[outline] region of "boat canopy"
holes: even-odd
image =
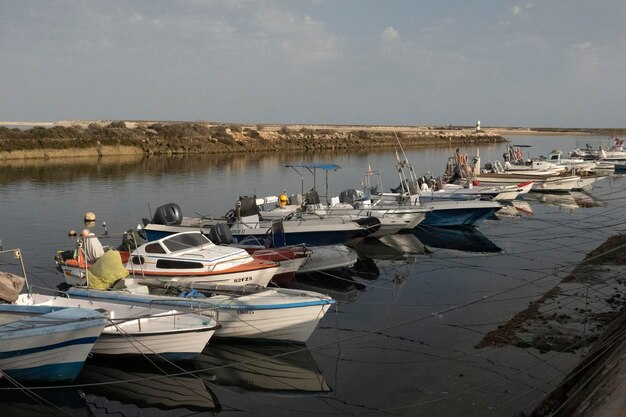
[[[339,165],[333,164],[311,163],[291,163],[293,164],[288,164],[284,165],[287,167],[296,168],[319,169],[317,168],[322,169],[326,171],[335,171],[341,168]]]
[[[285,167],[291,168],[298,173],[301,177],[302,187],[301,192],[303,196],[305,194],[304,189],[304,177],[300,171],[298,171],[298,168],[305,168],[312,174],[313,178],[313,186],[312,190],[317,190],[316,179],[316,173],[317,169],[321,169],[325,171],[326,175],[326,185],[325,183],[326,192],[324,197],[328,200],[328,171],[336,171],[341,168],[339,165],[334,164],[312,163],[304,163],[298,163],[286,164]]]

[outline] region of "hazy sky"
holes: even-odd
[[[316,0],[306,1],[236,0],[140,1],[0,0],[0,120],[20,121],[82,119],[200,120],[222,122],[428,125],[433,124],[474,124],[506,126],[626,127],[626,0],[547,0],[528,3],[504,0]]]

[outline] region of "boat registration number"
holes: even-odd
[[[234,282],[237,283],[242,282],[251,281],[254,279],[251,277],[244,277],[240,278],[234,278]]]

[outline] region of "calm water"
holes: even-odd
[[[586,194],[532,196],[517,216],[485,221],[476,232],[439,232],[431,230],[364,244],[359,249],[361,259],[356,269],[339,276],[301,280],[301,286],[332,294],[339,302],[324,318],[306,346],[211,344],[199,360],[185,368],[195,372],[162,379],[160,371],[143,363],[117,364],[89,362],[75,386],[36,392],[40,398],[22,398],[14,391],[2,390],[1,413],[30,414],[135,415],[291,415],[507,416],[533,407],[544,394],[555,387],[580,358],[582,353],[546,353],[513,347],[475,348],[485,333],[495,329],[555,285],[590,251],[612,234],[624,230],[626,182],[611,177]],[[4,248],[22,248],[31,285],[55,287],[63,278],[54,271],[53,252],[73,246],[66,232],[81,229],[84,212],[95,211],[100,232],[103,220],[113,236],[137,224],[159,205],[176,201],[185,213],[222,214],[233,206],[236,195],[277,195],[284,189],[291,194],[302,191],[301,177],[284,164],[302,161],[336,163],[343,169],[329,174],[331,196],[347,188],[358,188],[369,165],[379,172],[386,188],[398,185],[394,150],[371,153],[341,153],[158,158],[80,159],[69,161],[8,161],[0,163],[0,235]],[[528,153],[534,157],[558,148],[568,151],[577,146],[606,144],[606,137],[512,137],[512,143],[532,145]],[[441,174],[453,147],[406,152],[418,173]],[[481,147],[481,160],[501,160],[504,145]],[[318,173],[316,186],[322,190],[325,177]],[[5,269],[13,268],[12,259],[2,259]],[[313,185],[309,174],[305,176],[305,190]],[[473,154],[474,148],[461,150]]]

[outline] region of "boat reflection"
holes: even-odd
[[[196,369],[202,369],[197,375],[218,385],[238,388],[245,391],[270,391],[293,394],[300,394],[323,393],[331,391],[313,358],[311,352],[303,345],[263,344],[250,343],[242,344],[230,344],[210,344],[194,362]]]
[[[50,389],[40,389],[30,386],[27,389],[23,387],[19,389],[14,387],[7,382],[2,382],[0,389],[0,416],[33,416],[50,417],[54,415],[88,416],[92,416],[77,388],[61,387]]]
[[[357,252],[360,258],[367,258],[377,260],[414,260],[417,255],[429,254],[429,252],[422,242],[412,233],[400,233],[376,238],[367,238],[352,246]]]
[[[358,252],[358,259],[352,269],[353,274],[357,277],[369,280],[377,279],[381,274],[380,268],[390,265],[398,265],[411,264],[416,262],[418,255],[430,253],[421,241],[413,233],[400,233],[376,238],[371,237],[367,238],[352,246]]]
[[[217,398],[210,389],[207,382],[193,374],[181,375],[181,368],[169,367],[164,368],[164,364],[158,364],[159,368],[143,361],[127,361],[110,362],[87,362],[80,373],[77,383],[81,384],[82,395],[93,415],[106,415],[135,416],[143,414],[153,416],[170,416],[173,410],[187,410],[194,413],[201,412],[218,412],[222,410]],[[177,376],[168,376],[168,374],[177,374]]]
[[[417,225],[419,226],[412,230],[416,237],[427,246],[436,248],[457,250],[466,252],[483,253],[500,253],[504,251],[483,234],[476,227],[453,227],[441,228]]]
[[[527,201],[521,200],[514,200],[506,202],[501,202],[502,206],[503,206],[496,214],[497,217],[514,217],[533,216],[533,211],[531,205]]]
[[[285,284],[284,287],[321,293],[327,295],[340,302],[352,302],[356,300],[358,295],[358,290],[363,290],[365,286],[354,281],[353,276],[353,270],[332,270],[309,273],[302,275],[296,275],[293,281]]]
[[[601,207],[606,207],[606,202],[600,200],[585,191],[568,191],[570,192],[558,193],[530,193],[524,196],[524,200],[528,201],[550,205],[556,206],[562,208],[573,210],[580,208]]]

